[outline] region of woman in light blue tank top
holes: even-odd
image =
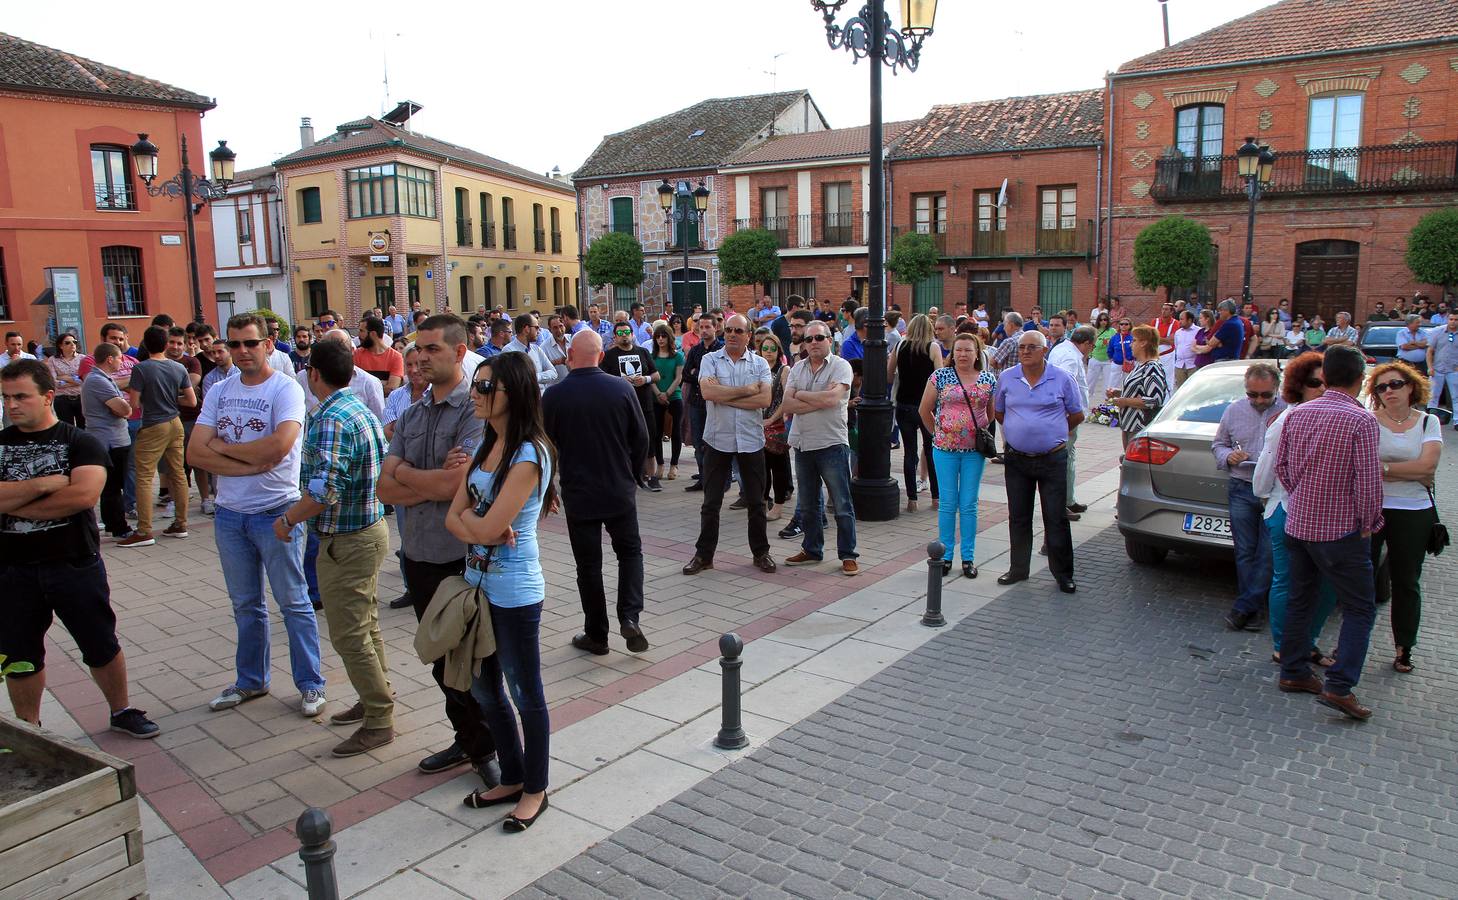
[[[447,530],[469,545],[465,578],[486,596],[497,647],[473,682],[472,692],[496,741],[502,784],[489,790],[472,792],[464,802],[473,808],[515,804],[502,826],[506,832],[523,832],[545,811],[550,727],[540,665],[539,630],[545,591],[537,538],[537,521],[555,501],[551,478],[557,454],[543,430],[540,397],[535,370],[526,354],[507,352],[482,363],[473,375],[472,398],[476,417],[485,421],[484,435],[467,476],[457,492],[446,520]],[[523,740],[518,740],[518,716]]]

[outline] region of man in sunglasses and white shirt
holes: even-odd
[[[1458,312],[1448,312],[1445,325],[1435,328],[1427,333],[1427,366],[1432,382],[1429,409],[1434,410],[1440,407],[1445,386],[1448,394],[1449,410],[1458,407]]]

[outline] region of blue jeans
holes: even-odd
[[[1454,420],[1458,422],[1458,371],[1432,375],[1431,393],[1428,408],[1431,411],[1439,408],[1443,397],[1445,386],[1448,394],[1449,408],[1454,410]]]
[[[1259,612],[1266,605],[1272,574],[1272,551],[1264,520],[1263,501],[1253,494],[1251,482],[1231,476],[1228,482],[1228,503],[1235,551],[1237,591],[1233,612],[1242,614]]]
[[[317,569],[317,561],[320,550],[320,544],[319,537],[312,529],[308,529],[303,562],[303,569],[309,598],[312,605],[321,603],[320,599]]]
[[[123,489],[123,498],[125,510],[134,510],[136,506],[135,461],[135,448],[137,437],[141,428],[141,423],[140,419],[126,421],[130,442],[128,452]]]
[[[1280,652],[1288,604],[1289,564],[1285,526],[1287,515],[1284,504],[1279,504],[1266,521],[1272,555],[1272,575],[1269,596],[1269,617],[1274,651]],[[1310,635],[1312,649],[1317,647],[1321,633],[1336,603],[1336,595],[1329,584],[1323,581],[1321,585],[1318,602],[1311,622]]]
[[[849,446],[842,444],[811,451],[795,450],[795,468],[801,508],[816,511],[823,509],[821,486],[822,480],[830,496],[837,525],[838,558],[842,560],[857,559],[854,509],[850,494]],[[822,558],[824,547],[824,515],[804,515],[801,522],[804,532],[802,547],[805,553],[814,558]]]
[[[982,455],[974,451],[948,451],[933,447],[932,451],[934,466],[937,474],[939,507],[938,511],[939,539],[945,548],[943,560],[952,561],[959,514],[961,530],[960,558],[966,563],[973,562],[978,524],[978,502],[981,479],[986,461]]]
[[[1342,623],[1335,653],[1335,664],[1326,671],[1326,691],[1338,695],[1349,694],[1360,678],[1375,617],[1374,585],[1370,541],[1357,531],[1333,541],[1304,541],[1288,535],[1286,541],[1290,567],[1289,595],[1281,647],[1282,679],[1298,680],[1310,677],[1309,632],[1319,601],[1319,585],[1323,579],[1334,588],[1342,613]]]
[[[269,685],[270,661],[269,616],[263,593],[263,579],[266,575],[287,632],[293,681],[300,692],[312,689],[322,690],[325,684],[320,667],[320,648],[317,622],[308,595],[303,570],[305,531],[303,523],[293,527],[291,543],[281,543],[273,533],[273,522],[292,504],[284,503],[275,509],[255,514],[243,514],[218,505],[215,520],[215,537],[225,584],[231,598],[238,635],[236,656],[237,686],[248,691],[262,689]]]
[[[489,606],[497,653],[486,659],[473,682],[471,691],[495,740],[502,784],[522,784],[526,793],[537,793],[547,790],[548,775],[550,722],[541,674],[539,636],[542,606],[541,602],[521,607]],[[524,740],[518,740],[518,715]]]

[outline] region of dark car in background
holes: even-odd
[[[1365,323],[1361,333],[1360,346],[1369,364],[1388,362],[1396,358],[1400,334],[1406,330],[1405,323],[1393,321],[1391,322],[1371,322]]]

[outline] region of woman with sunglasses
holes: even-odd
[[[497,651],[485,660],[470,689],[496,741],[502,783],[488,790],[472,792],[463,802],[472,808],[514,804],[502,827],[508,833],[524,832],[546,811],[550,723],[541,673],[539,635],[545,588],[537,537],[537,521],[556,502],[552,479],[557,453],[544,431],[536,368],[525,353],[504,353],[482,362],[471,378],[475,418],[485,420],[483,439],[445,517],[448,532],[468,544],[465,579],[486,595]]]
[[[656,465],[654,479],[676,480],[682,445],[683,406],[681,388],[685,359],[684,354],[677,349],[673,331],[668,323],[660,322],[654,325],[652,355],[656,376],[652,382],[655,398],[655,423],[650,442],[653,448]],[[666,422],[669,426],[671,456],[668,472],[664,471],[662,439]]]
[[[1137,363],[1133,346],[1132,323],[1130,319],[1119,319],[1118,330],[1109,340],[1108,353],[1111,365],[1108,371],[1108,388],[1117,391],[1122,387],[1127,376],[1132,373]]]
[[[1268,595],[1268,612],[1273,645],[1272,661],[1278,663],[1288,601],[1290,567],[1285,531],[1287,517],[1285,488],[1276,476],[1276,457],[1283,432],[1284,421],[1292,408],[1323,395],[1325,388],[1322,371],[1323,355],[1315,352],[1304,352],[1287,363],[1282,374],[1281,397],[1289,405],[1268,425],[1252,480],[1252,493],[1265,500],[1263,513],[1272,553],[1272,577]],[[1320,635],[1337,602],[1336,595],[1330,584],[1323,580],[1310,627],[1311,663],[1328,668],[1334,664],[1334,658],[1322,652],[1318,645]]]
[[[53,354],[43,359],[56,383],[54,410],[60,421],[84,429],[85,421],[81,405],[81,393],[82,381],[79,374],[79,367],[83,357],[78,352],[78,339],[74,334],[67,332],[59,335],[55,341]]]
[[[1412,673],[1411,652],[1417,639],[1422,605],[1421,576],[1430,531],[1436,516],[1432,488],[1443,442],[1440,424],[1436,416],[1422,411],[1430,389],[1429,381],[1404,361],[1392,361],[1373,367],[1367,379],[1368,395],[1380,428],[1379,453],[1383,471],[1383,528],[1372,536],[1374,570],[1384,544],[1387,552],[1387,567],[1391,583],[1391,619],[1396,652],[1392,667],[1399,673]]]
[[[1111,324],[1111,318],[1108,312],[1100,310],[1095,317],[1093,325],[1097,334],[1094,347],[1089,356],[1088,375],[1091,396],[1102,396],[1105,389],[1110,386],[1109,373],[1111,363],[1109,357],[1109,345],[1118,332]]]
[[[1279,315],[1279,309],[1272,307],[1267,312],[1260,326],[1257,357],[1267,359],[1280,359],[1284,357],[1285,339],[1286,328]]]
[[[766,476],[765,489],[767,521],[775,521],[782,517],[783,507],[793,490],[791,463],[784,412],[781,406],[789,370],[777,336],[767,329],[756,331],[754,346],[759,354],[769,365],[771,374],[771,403],[763,412],[764,423]]]
[[[958,333],[953,340],[951,359],[944,367],[936,368],[925,384],[919,408],[920,426],[932,435],[933,460],[939,477],[938,538],[945,548],[942,563],[942,575],[949,574],[952,566],[954,546],[960,524],[962,571],[965,578],[976,578],[975,545],[977,530],[977,505],[986,458],[976,450],[976,430],[990,427],[994,417],[993,400],[998,380],[984,364],[981,341],[974,334]]]

